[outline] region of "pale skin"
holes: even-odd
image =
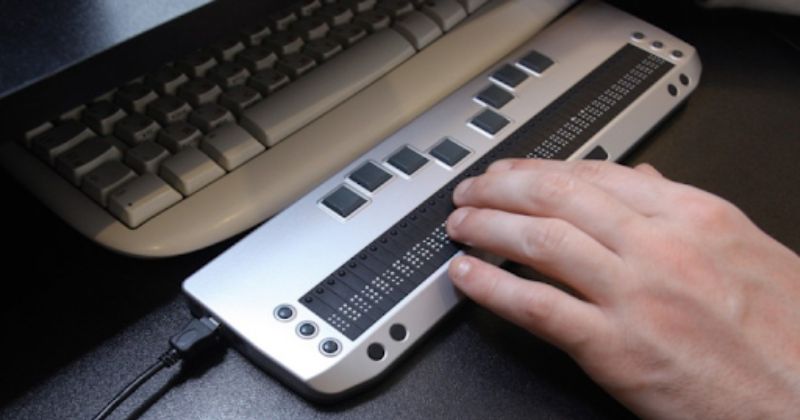
[[[485,174],[464,181],[453,193],[457,209],[447,220],[448,233],[453,239],[530,266],[565,285],[561,288],[545,283],[525,280],[471,256],[462,256],[453,260],[448,271],[455,285],[468,297],[567,352],[595,381],[634,412],[646,418],[719,419],[800,418],[800,256],[762,232],[735,206],[712,194],[668,180],[648,164],[630,168],[606,162],[560,162],[537,160],[507,160],[494,163]]]

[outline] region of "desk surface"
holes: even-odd
[[[3,12],[0,16],[0,39],[2,43],[0,50],[0,98],[39,81],[75,64],[105,51],[129,39],[209,2],[211,0],[174,0],[167,2],[155,0],[120,0],[112,1],[73,0],[66,2],[44,2],[40,3],[4,1],[0,2]]]
[[[4,229],[6,273],[0,300],[4,337],[0,408],[1,418],[89,418],[120,388],[153,361],[164,350],[168,337],[190,318],[180,296],[180,282],[232,243],[235,239],[186,256],[160,260],[136,260],[109,253],[77,235],[4,175],[0,185],[6,197],[4,208],[8,228]],[[619,418],[631,415],[591,382],[569,358],[557,350],[474,305],[466,304],[445,321],[417,350],[372,391],[340,405],[321,407],[306,403],[232,350],[225,350],[179,374],[176,369],[159,374],[120,408],[119,412],[141,414],[143,418],[374,418],[379,416],[425,418],[457,417],[480,418]],[[736,203],[762,228],[792,249],[800,252],[800,172],[797,165],[800,148],[800,55],[789,29],[798,26],[795,19],[756,14],[700,11],[663,2],[661,9],[631,10],[697,46],[704,64],[703,80],[685,107],[653,133],[626,159],[626,163],[651,162],[668,177],[707,189]]]

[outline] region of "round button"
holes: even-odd
[[[323,354],[327,356],[334,356],[338,354],[341,350],[341,346],[337,340],[328,338],[324,340],[320,345],[320,349]]]
[[[688,86],[690,81],[688,76],[684,74],[680,74],[679,79],[682,85],[683,84],[684,86]]]
[[[281,305],[276,308],[274,312],[274,316],[281,321],[287,321],[291,320],[294,316],[295,312],[293,307],[289,305]]]
[[[399,324],[395,324],[390,327],[389,332],[392,339],[396,341],[400,341],[404,340],[407,336],[407,330],[403,325]]]
[[[651,44],[654,49],[659,49],[663,48],[664,44],[660,41],[655,41]]]
[[[672,84],[671,83],[668,87],[668,91],[671,96],[677,96],[678,92],[678,90],[676,86]]]
[[[639,32],[634,32],[632,35],[632,39],[633,39],[637,41],[644,39],[645,35],[643,33]]]
[[[367,351],[368,357],[373,360],[378,361],[383,359],[385,355],[385,349],[381,344],[377,343],[372,343],[374,344],[369,345]]]
[[[677,58],[681,58],[685,55],[684,54],[682,51],[678,50],[673,50],[671,54],[672,54],[673,57]]]
[[[317,331],[317,327],[314,323],[309,321],[306,321],[299,324],[297,328],[297,332],[301,337],[306,338],[312,338],[316,335]]]

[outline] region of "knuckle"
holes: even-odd
[[[539,261],[546,260],[555,255],[558,255],[563,248],[566,241],[568,232],[566,223],[556,220],[546,220],[535,226],[528,226],[524,231],[524,240],[523,244],[525,257],[533,261]]]
[[[574,191],[576,187],[574,178],[568,174],[564,173],[546,173],[536,179],[528,190],[529,192],[529,200],[537,207],[541,207],[545,208],[549,207],[554,203],[559,202]]]
[[[701,229],[713,231],[727,229],[737,223],[738,212],[734,206],[721,198],[707,194],[695,193],[687,194],[681,198],[680,202],[686,215],[690,218],[693,223]]]
[[[526,320],[541,327],[543,323],[547,322],[552,319],[556,309],[555,301],[551,298],[549,294],[539,293],[526,293],[523,301],[524,303],[524,307],[523,314]]]
[[[499,282],[495,277],[490,275],[488,276],[478,274],[474,272],[476,270],[470,270],[472,271],[469,275],[478,277],[480,275],[481,281],[475,283],[479,283],[482,285],[476,291],[474,299],[479,302],[493,307],[498,305],[500,298],[500,294],[498,286]]]
[[[596,181],[604,178],[606,173],[605,169],[608,163],[604,161],[577,161],[572,168],[573,173],[578,177],[590,181]]]

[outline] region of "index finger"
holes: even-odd
[[[667,208],[672,191],[670,187],[672,182],[660,176],[653,176],[655,169],[650,170],[646,169],[638,170],[611,162],[579,160],[573,161],[562,161],[538,159],[507,159],[495,162],[487,168],[487,173],[496,173],[521,170],[566,172],[603,190],[645,216],[652,216],[660,214]]]

